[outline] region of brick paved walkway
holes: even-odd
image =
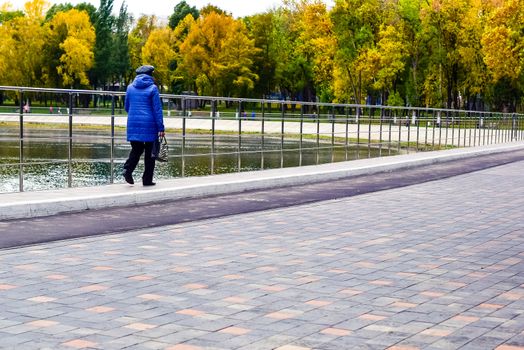
[[[291,350],[320,349],[488,349],[509,350],[524,349],[524,161],[483,171],[414,186],[314,204],[100,237],[95,237],[0,251],[0,347],[4,349],[238,349],[247,350],[268,349]]]

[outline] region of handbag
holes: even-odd
[[[152,158],[156,159],[158,161],[162,162],[166,162],[168,161],[168,157],[169,151],[167,141],[165,137],[165,136],[161,137],[160,137],[154,142],[152,150]]]

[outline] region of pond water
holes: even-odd
[[[185,176],[199,176],[285,167],[302,166],[396,154],[388,149],[369,148],[365,145],[346,147],[342,144],[331,145],[331,141],[321,141],[318,145],[315,139],[304,139],[301,151],[299,138],[287,138],[282,144],[281,137],[266,135],[262,146],[262,136],[255,134],[242,134],[239,147],[239,138],[237,134],[218,133],[214,139],[214,156],[212,156],[212,139],[210,134],[188,134],[183,148],[181,134],[167,135],[171,159],[166,163],[157,163],[155,171],[155,180],[169,179]],[[110,133],[107,129],[91,127],[73,130],[71,163],[69,163],[69,141],[67,128],[24,127],[23,156],[23,185],[24,191],[64,188],[69,186],[69,171],[71,175],[71,187],[92,186],[123,182],[122,167],[131,149],[125,138],[125,130],[120,129],[115,132],[112,158]],[[0,133],[0,193],[19,191],[20,147],[18,128],[10,126],[2,126]],[[143,167],[142,160],[134,174],[135,179],[140,177]],[[113,161],[113,173],[111,169],[111,157]]]

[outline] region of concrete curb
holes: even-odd
[[[195,177],[161,181],[153,188],[123,184],[116,184],[104,186],[18,193],[0,194],[0,220],[7,220],[38,217],[112,207],[145,204],[168,200],[202,197],[254,190],[260,190],[334,180],[416,167],[479,156],[514,151],[524,149],[524,141],[507,144],[428,152],[326,164],[296,168],[287,168],[200,177]]]

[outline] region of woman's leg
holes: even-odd
[[[132,148],[130,152],[129,156],[124,165],[124,176],[129,183],[128,177],[132,179],[132,174],[136,167],[144,150],[144,143],[136,141],[130,141]]]
[[[153,179],[155,164],[155,159],[151,157],[152,150],[153,146],[153,142],[145,142],[144,145],[145,150],[144,161],[144,166],[145,164],[142,180],[144,185],[149,185],[153,183]]]

